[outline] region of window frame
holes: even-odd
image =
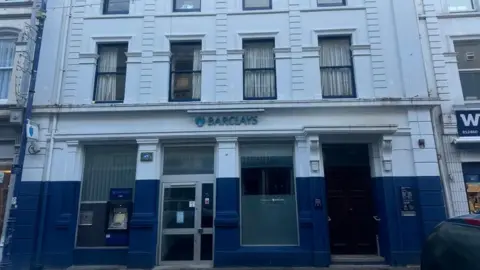
[[[327,7],[338,6],[336,7],[341,6],[346,6],[347,4],[347,0],[341,0],[341,3],[321,3],[322,0],[315,0],[317,3],[317,7]]]
[[[16,45],[18,38],[18,36],[17,35],[9,34],[8,33],[0,37],[0,40],[8,40],[12,41],[15,46],[15,50],[12,61],[12,66],[10,67],[0,67],[0,70],[11,70],[11,75],[9,79],[7,89],[6,98],[0,98],[0,104],[7,102],[9,97],[10,91],[10,86],[12,82],[12,78],[14,74],[14,70],[16,53]],[[1,31],[0,33],[1,35]]]
[[[349,68],[351,72],[352,88],[352,94],[350,95],[334,96],[327,96],[323,94],[323,86],[321,89],[321,94],[323,99],[327,99],[350,98],[357,98],[356,86],[355,77],[355,72],[353,55],[351,47],[352,45],[352,36],[350,35],[337,35],[335,36],[318,36],[318,42],[319,48],[321,45],[321,41],[324,40],[348,40],[349,42],[349,47],[350,45],[349,52],[351,61],[351,65],[349,66],[321,66],[319,58],[319,74],[321,77],[321,73],[322,69],[334,69]]]
[[[269,4],[268,7],[247,7],[245,2],[249,0],[242,0],[242,7],[244,11],[248,11],[261,10],[269,10],[273,9],[273,7],[272,0],[269,0]]]
[[[277,100],[278,95],[277,88],[276,64],[275,51],[274,53],[275,45],[275,39],[273,38],[262,38],[258,39],[254,38],[247,38],[242,40],[242,50],[245,50],[245,45],[244,47],[245,42],[250,43],[262,43],[271,42],[273,45],[272,50],[274,63],[273,64],[273,68],[253,68],[246,69],[245,66],[245,54],[243,57],[242,62],[243,84],[243,100]],[[272,70],[274,73],[274,80],[275,84],[274,91],[274,95],[271,97],[246,97],[245,84],[246,70],[259,70],[263,71]]]
[[[173,0],[172,3],[173,4],[172,11],[173,12],[177,13],[178,12],[201,12],[202,0],[196,0],[194,1],[199,1],[199,8],[193,9],[177,9],[177,1],[183,1],[181,0]]]
[[[299,224],[300,213],[298,209],[299,202],[298,197],[298,191],[295,178],[297,168],[295,164],[295,146],[289,141],[280,140],[275,142],[266,142],[262,141],[241,143],[238,148],[240,177],[237,190],[239,207],[238,209],[239,213],[240,235],[240,247],[274,247],[279,245],[273,244],[255,244],[245,243],[243,236],[244,232],[243,222],[245,218],[242,205],[242,200],[244,196],[252,196],[250,195],[244,195],[242,170],[246,168],[242,165],[242,157],[256,157],[260,156],[271,157],[285,157],[292,158],[292,165],[280,166],[279,167],[287,168],[287,167],[291,169],[290,181],[291,185],[291,193],[290,195],[294,197],[295,202],[296,230],[296,236],[297,240],[296,244],[282,244],[282,246],[293,247],[298,247],[301,245],[300,232],[301,226]],[[277,167],[275,166],[268,165],[257,168],[265,169]],[[269,196],[279,196],[277,195],[266,195]],[[258,150],[262,153],[257,152]]]
[[[129,43],[127,42],[117,42],[113,43],[98,43],[97,46],[97,50],[98,58],[96,62],[94,87],[92,102],[95,104],[110,103],[123,103],[125,99],[126,87],[126,83],[127,67],[128,63],[126,61],[125,66],[125,72],[99,72],[98,70],[99,68],[100,50],[101,47],[113,47],[126,46],[127,52],[128,52]],[[124,97],[122,100],[102,101],[97,101],[96,98],[97,90],[98,76],[101,75],[108,75],[110,74],[121,75],[125,75],[125,80]],[[127,60],[128,62],[128,57]]]
[[[465,95],[461,77],[462,72],[463,73],[476,73],[480,74],[480,66],[477,68],[473,68],[463,69],[459,67],[459,63],[457,63],[458,75],[458,76],[462,90],[462,94],[464,99],[464,101],[471,102],[479,102],[480,100],[480,92],[478,93],[477,98],[478,99],[467,99]],[[479,46],[480,49],[480,38],[473,38],[471,39],[462,39],[454,40],[453,43],[454,50],[458,58],[458,51],[456,45],[456,43],[469,42],[476,42],[476,46]],[[480,56],[476,56],[476,57],[480,57]]]
[[[478,8],[477,5],[478,5],[477,0],[469,0],[471,5],[471,8],[467,10],[457,11],[453,11],[449,9],[450,5],[450,2],[455,0],[444,0],[444,8],[447,13],[453,13],[451,14],[459,13],[463,13],[476,12]]]
[[[202,75],[202,70],[196,71],[192,69],[191,71],[184,70],[178,71],[173,71],[173,52],[172,47],[175,45],[183,46],[186,45],[199,45],[201,51],[202,47],[202,41],[192,40],[188,40],[190,41],[174,41],[170,42],[170,51],[172,54],[169,67],[169,84],[168,101],[171,102],[182,102],[201,101],[201,93],[202,89],[200,89],[200,98],[196,99],[192,98],[188,99],[174,99],[172,96],[174,88],[172,84],[173,80],[173,75],[178,73],[179,74],[187,74],[191,73],[193,78],[193,74],[200,74],[201,77]],[[193,83],[192,86],[193,88]]]
[[[102,14],[105,15],[128,15],[130,12],[130,0],[126,0],[129,2],[128,5],[128,10],[124,11],[125,10],[119,11],[117,11],[113,12],[108,10],[108,5],[109,7],[110,0],[103,0],[103,7]]]

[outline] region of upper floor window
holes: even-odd
[[[201,0],[173,0],[173,11],[176,12],[185,12],[200,11],[201,9]]]
[[[12,75],[13,68],[13,64],[15,55],[16,43],[15,45],[16,39],[14,38],[0,38],[0,100],[7,99]]]
[[[469,40],[467,41],[458,41],[454,42],[455,50],[457,52],[458,64],[459,73],[464,97],[467,100],[480,100],[480,40]]]
[[[171,80],[170,101],[199,101],[201,97],[201,42],[190,42],[188,43],[171,43],[171,50],[172,55],[171,66]]]
[[[271,40],[245,40],[243,43],[244,55],[244,59],[243,63],[244,67],[244,99],[276,99],[276,76],[274,48],[274,39]]]
[[[250,10],[267,9],[271,9],[272,7],[272,0],[243,0],[243,9],[246,10]]]
[[[346,0],[317,0],[317,6],[339,6],[346,5]]]
[[[322,92],[322,96],[326,98],[355,97],[354,82],[354,76],[352,58],[350,47],[350,37],[328,37],[326,38],[319,38],[320,56],[320,72]]]
[[[99,56],[97,66],[94,99],[95,102],[123,102],[125,93],[126,69],[126,63],[127,59],[126,54],[128,50],[128,43],[119,43],[117,44],[102,44],[98,46],[98,52]]]
[[[447,1],[448,11],[451,12],[457,12],[470,11],[474,9],[474,5],[473,0],[445,0]]]
[[[104,0],[103,5],[103,14],[128,14],[129,12],[130,0]]]

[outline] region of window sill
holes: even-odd
[[[255,101],[260,100],[258,101],[265,100],[277,100],[277,97],[270,97],[256,98],[254,97],[250,98],[244,97],[243,100],[246,101]]]
[[[367,8],[364,6],[354,6],[336,5],[321,5],[307,9],[300,9],[301,12],[310,12],[329,11],[335,11],[360,10],[364,10]]]
[[[465,100],[464,102],[466,106],[473,107],[479,107],[480,109],[480,99],[476,99],[478,100]]]
[[[115,104],[122,103],[125,101],[121,100],[117,100],[119,101],[92,101],[92,104]]]
[[[189,102],[199,102],[202,100],[198,99],[173,99],[169,100],[169,103],[173,103],[178,102],[178,103]]]
[[[128,18],[126,19],[135,18],[143,18],[143,15],[139,15],[123,14],[103,14],[105,15],[89,16],[84,18],[85,20],[100,19],[111,19]]]
[[[342,99],[347,99],[354,100],[358,98],[355,96],[322,96],[323,101],[324,100],[333,99],[331,100]]]
[[[441,13],[436,16],[439,18],[465,18],[476,17],[480,17],[480,12],[477,10],[470,10],[472,11],[453,12],[449,12]]]
[[[246,10],[236,11],[232,11],[227,13],[227,15],[244,15],[263,14],[271,14],[288,13],[289,11],[285,9],[244,9]]]

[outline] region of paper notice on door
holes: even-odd
[[[190,208],[194,208],[195,206],[195,201],[189,201],[189,206]]]
[[[181,224],[185,223],[184,222],[184,212],[182,211],[177,211],[176,216],[176,223]]]

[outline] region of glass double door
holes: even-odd
[[[214,211],[213,182],[193,182],[191,183],[163,183],[162,202],[161,210],[162,214],[161,221],[161,233],[160,262],[189,261],[211,261],[213,258],[213,229]]]

